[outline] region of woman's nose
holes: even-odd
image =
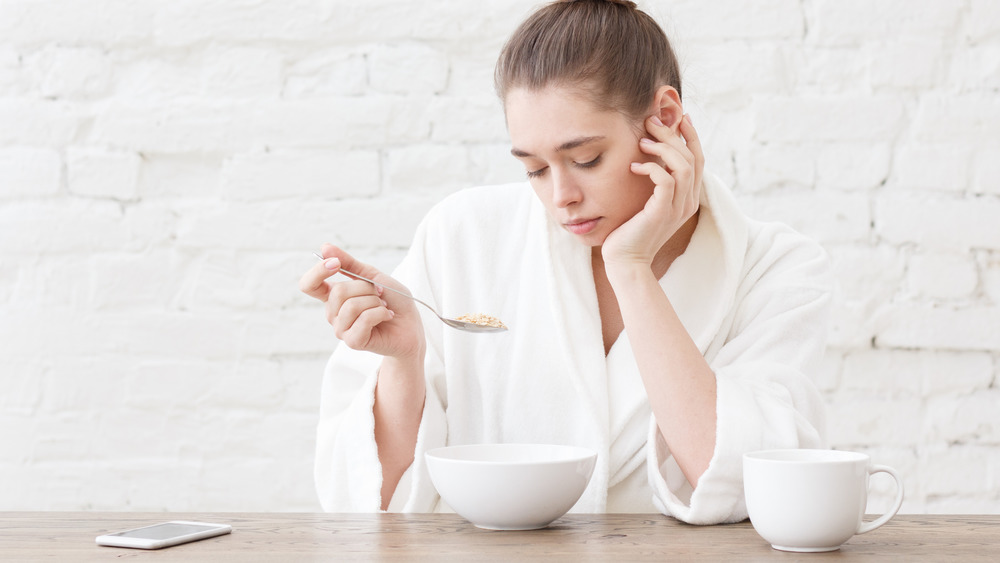
[[[582,192],[579,186],[574,180],[571,175],[563,171],[558,171],[552,168],[552,196],[553,204],[558,208],[564,208],[581,201],[582,197]]]

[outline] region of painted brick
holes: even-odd
[[[891,155],[890,145],[884,143],[876,144],[863,143],[841,144],[828,143],[819,153],[816,165],[817,171],[817,185],[822,188],[846,190],[868,190],[877,188],[885,182],[889,174]]]
[[[276,98],[281,94],[284,58],[283,54],[271,48],[259,47],[215,47],[208,49],[202,67],[202,92],[207,96],[222,98],[244,98],[263,99]]]
[[[471,176],[469,151],[461,145],[421,145],[423,146],[403,147],[387,151],[387,165],[386,180],[388,189],[397,193],[409,190],[451,190],[467,186],[467,179]]]
[[[801,86],[797,91],[817,95],[843,94],[848,95],[870,95],[872,89],[871,82],[871,68],[874,63],[869,53],[871,48],[857,44],[836,47],[816,45],[809,43],[796,48],[795,55],[798,60],[795,76]]]
[[[683,76],[683,89],[689,96],[694,93],[699,97],[711,97],[718,104],[737,108],[747,106],[755,95],[762,93],[768,95],[789,90],[792,75],[788,53],[772,45],[765,48],[749,46],[745,43],[725,41],[707,44],[693,51],[687,62],[687,71]]]
[[[971,297],[979,282],[978,270],[974,256],[950,253],[922,253],[911,256],[908,267],[908,286],[914,293],[936,300],[945,300]]]
[[[507,134],[502,105],[496,96],[489,95],[482,97],[463,97],[437,96],[429,105],[427,114],[431,127],[430,140],[434,142],[451,143],[459,142],[468,143],[492,143],[503,142],[507,144],[509,157],[509,138]]]
[[[182,46],[213,41],[239,42],[268,40],[275,41],[315,41],[321,38],[327,29],[326,23],[333,15],[333,6],[328,2],[315,2],[307,0],[290,0],[286,2],[258,2],[250,0],[180,0],[157,5],[155,21],[155,35],[159,45]]]
[[[1000,89],[1000,46],[993,44],[972,46],[959,55],[952,58],[947,79],[948,83],[953,85],[954,90],[965,93]]]
[[[836,192],[810,190],[785,193],[769,193],[753,199],[741,198],[741,203],[748,214],[758,219],[784,222],[800,232],[826,243],[855,242],[866,242],[870,239],[871,212],[867,194],[852,194]]]
[[[28,64],[38,76],[40,93],[44,98],[91,98],[107,93],[110,86],[112,67],[109,57],[97,48],[70,48],[57,47],[45,49],[37,55],[28,58]]]
[[[922,441],[921,428],[912,421],[922,419],[922,401],[917,397],[890,397],[883,393],[876,397],[849,393],[839,392],[832,396],[828,396],[828,430],[830,443],[838,449],[850,449],[881,444],[892,444],[898,447],[916,445]]]
[[[845,300],[862,304],[870,309],[886,302],[897,292],[905,274],[906,262],[904,253],[897,248],[886,245],[867,245],[839,244],[826,246],[830,255],[832,271],[837,282],[837,288]]]
[[[904,0],[889,0],[873,3],[862,0],[821,0],[811,4],[811,9],[806,11],[809,32],[813,39],[821,44],[850,45],[865,41],[880,40],[885,37],[907,37],[914,36],[930,39],[944,39],[954,31],[962,15],[962,4],[958,2],[928,2],[921,4],[921,9],[913,9],[913,5]]]
[[[286,69],[282,97],[289,99],[298,99],[316,97],[356,96],[364,94],[368,86],[366,53],[358,49],[329,48],[315,50],[291,62]]]
[[[900,304],[891,306],[882,316],[875,340],[879,346],[957,350],[997,350],[1000,346],[1000,307],[974,307],[936,306],[929,304]]]
[[[258,104],[254,110],[252,133],[257,144],[264,146],[279,146],[296,148],[315,147],[343,149],[354,148],[378,148],[390,143],[413,143],[425,141],[431,132],[429,122],[424,115],[427,106],[411,99],[376,96],[362,97],[345,97]]]
[[[21,98],[0,99],[0,121],[3,125],[0,129],[0,146],[50,147],[55,148],[63,146],[75,140],[85,117],[84,111],[64,101],[55,101]]]
[[[250,123],[257,110],[244,103],[236,103],[231,101],[191,104],[179,103],[167,105],[150,101],[139,103],[109,103],[96,116],[94,142],[114,148],[129,148],[142,152],[205,152],[222,150],[235,151],[246,150],[250,145]]]
[[[922,350],[864,350],[850,353],[844,358],[841,385],[843,389],[876,393],[886,392],[893,394],[915,396],[936,396],[940,394],[985,390],[989,387],[993,376],[993,362],[990,354],[976,352],[956,353]]]
[[[59,192],[62,182],[62,159],[57,151],[49,149],[14,147],[0,150],[0,199],[27,198],[38,198],[55,195]]]
[[[950,443],[960,443],[982,444],[995,446],[1000,444],[1000,411],[997,407],[1000,403],[1000,390],[990,389],[960,395],[944,395],[936,397],[929,401],[927,407],[926,434],[929,440]]]
[[[432,94],[444,92],[448,77],[448,61],[443,53],[427,45],[412,42],[408,43],[381,45],[376,46],[369,55],[370,84],[374,90],[390,94]]]
[[[856,141],[860,142],[889,141],[894,139],[903,123],[904,107],[902,98],[865,96],[861,97],[797,97],[761,99],[755,102],[753,110],[756,120],[755,138],[762,142],[799,142],[802,138],[817,141]]]
[[[909,90],[924,91],[929,84],[937,84],[946,79],[943,43],[928,39],[924,35],[919,38],[904,36],[896,40],[884,42],[870,47],[871,51],[865,59],[871,61],[870,80],[871,86],[876,90],[886,90],[890,91]]]
[[[124,201],[137,199],[138,194],[138,176],[141,159],[136,153],[114,152],[87,148],[67,150],[67,182],[70,193],[81,196],[110,198]]]
[[[31,89],[31,81],[27,73],[24,69],[23,57],[18,52],[11,48],[0,45],[0,97],[18,97],[26,95]]]
[[[816,184],[816,168],[817,148],[813,146],[754,145],[745,151],[741,151],[736,154],[735,163],[739,178],[740,186],[749,191],[765,190],[788,187],[808,189]]]
[[[944,248],[958,250],[973,248],[1000,249],[1000,228],[996,220],[1000,215],[1000,199],[989,197],[966,198],[904,193],[894,193],[881,196],[875,199],[875,229],[877,234],[890,243],[913,243],[930,248]]]
[[[923,456],[922,479],[926,494],[932,497],[949,496],[981,496],[988,495],[995,498],[995,489],[991,489],[990,465],[987,461],[992,450],[983,446],[965,446],[932,449]]]
[[[143,153],[138,180],[138,190],[143,201],[156,201],[188,199],[195,201],[211,201],[220,197],[222,184],[221,177],[223,165],[223,156],[215,154],[177,154]]]
[[[147,40],[152,36],[154,13],[154,6],[150,3],[125,0],[96,0],[85,2],[65,2],[58,0],[9,0],[0,4],[0,36],[18,46],[30,46],[53,43],[67,44],[114,45],[131,44]]]
[[[1000,254],[994,253],[982,258],[980,268],[982,275],[982,281],[984,293],[988,296],[993,305],[1000,305]]]
[[[896,153],[893,163],[892,185],[907,190],[915,189],[960,192],[968,188],[972,154],[969,147],[957,147],[953,145],[943,144],[939,145],[928,145],[906,146]]]
[[[377,151],[307,151],[252,153],[236,155],[225,162],[223,170],[223,193],[226,198],[239,201],[261,201],[315,196],[321,199],[373,196],[379,194],[380,176],[380,160]]]
[[[972,0],[968,17],[966,31],[968,39],[974,43],[990,40],[996,40],[1000,35],[1000,5],[991,0]]]
[[[931,95],[923,96],[913,118],[912,129],[914,138],[925,143],[939,143],[961,138],[991,138],[989,134],[1000,128],[1000,99],[995,95],[977,91],[966,95]]]
[[[790,0],[764,0],[753,5],[733,0],[721,1],[710,7],[695,0],[672,2],[668,8],[664,8],[665,17],[675,23],[678,28],[684,30],[685,38],[695,41],[713,42],[720,40],[753,39],[787,39],[801,37],[805,24],[800,3]]]
[[[997,154],[1000,153],[1000,146],[984,148],[978,151],[975,157],[973,189],[975,192],[996,195],[1000,195],[1000,159],[997,158]]]

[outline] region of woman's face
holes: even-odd
[[[607,235],[640,211],[653,192],[653,185],[648,176],[633,174],[630,169],[631,162],[646,162],[652,159],[639,150],[637,129],[642,123],[633,123],[618,111],[599,109],[576,89],[560,86],[549,86],[536,91],[518,87],[508,92],[505,108],[513,155],[524,164],[531,185],[552,218],[566,230],[591,247],[601,246]]]

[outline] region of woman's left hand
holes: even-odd
[[[641,151],[655,158],[650,162],[632,163],[631,170],[634,174],[649,176],[654,185],[653,193],[641,211],[608,235],[601,249],[606,266],[623,263],[650,266],[659,249],[698,211],[704,165],[704,157],[698,136],[688,116],[684,115],[679,125],[679,134],[662,124],[656,115],[646,119],[645,126],[652,139],[645,137],[638,142]]]

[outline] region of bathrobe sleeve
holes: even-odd
[[[739,521],[747,518],[742,479],[742,453],[760,449],[825,447],[825,413],[821,398],[811,380],[824,352],[830,304],[827,255],[819,245],[783,226],[763,225],[750,236],[742,274],[728,319],[705,355],[717,379],[717,423],[715,451],[709,465],[694,491],[684,478],[654,420],[650,422],[647,463],[656,506],[666,514],[696,525]]]
[[[331,357],[324,372],[314,471],[315,484],[321,505],[326,512],[378,512],[381,507],[382,472],[374,435],[374,393],[382,356],[354,350],[340,343]],[[388,506],[389,511],[434,512],[438,499],[425,466],[423,452],[445,445],[447,437],[444,398],[444,385],[440,322],[418,306],[423,321],[427,346],[425,361],[426,397],[416,445],[414,462],[402,477]],[[418,228],[410,250],[392,276],[434,306],[428,264],[434,261],[433,251],[427,243],[428,218]]]

